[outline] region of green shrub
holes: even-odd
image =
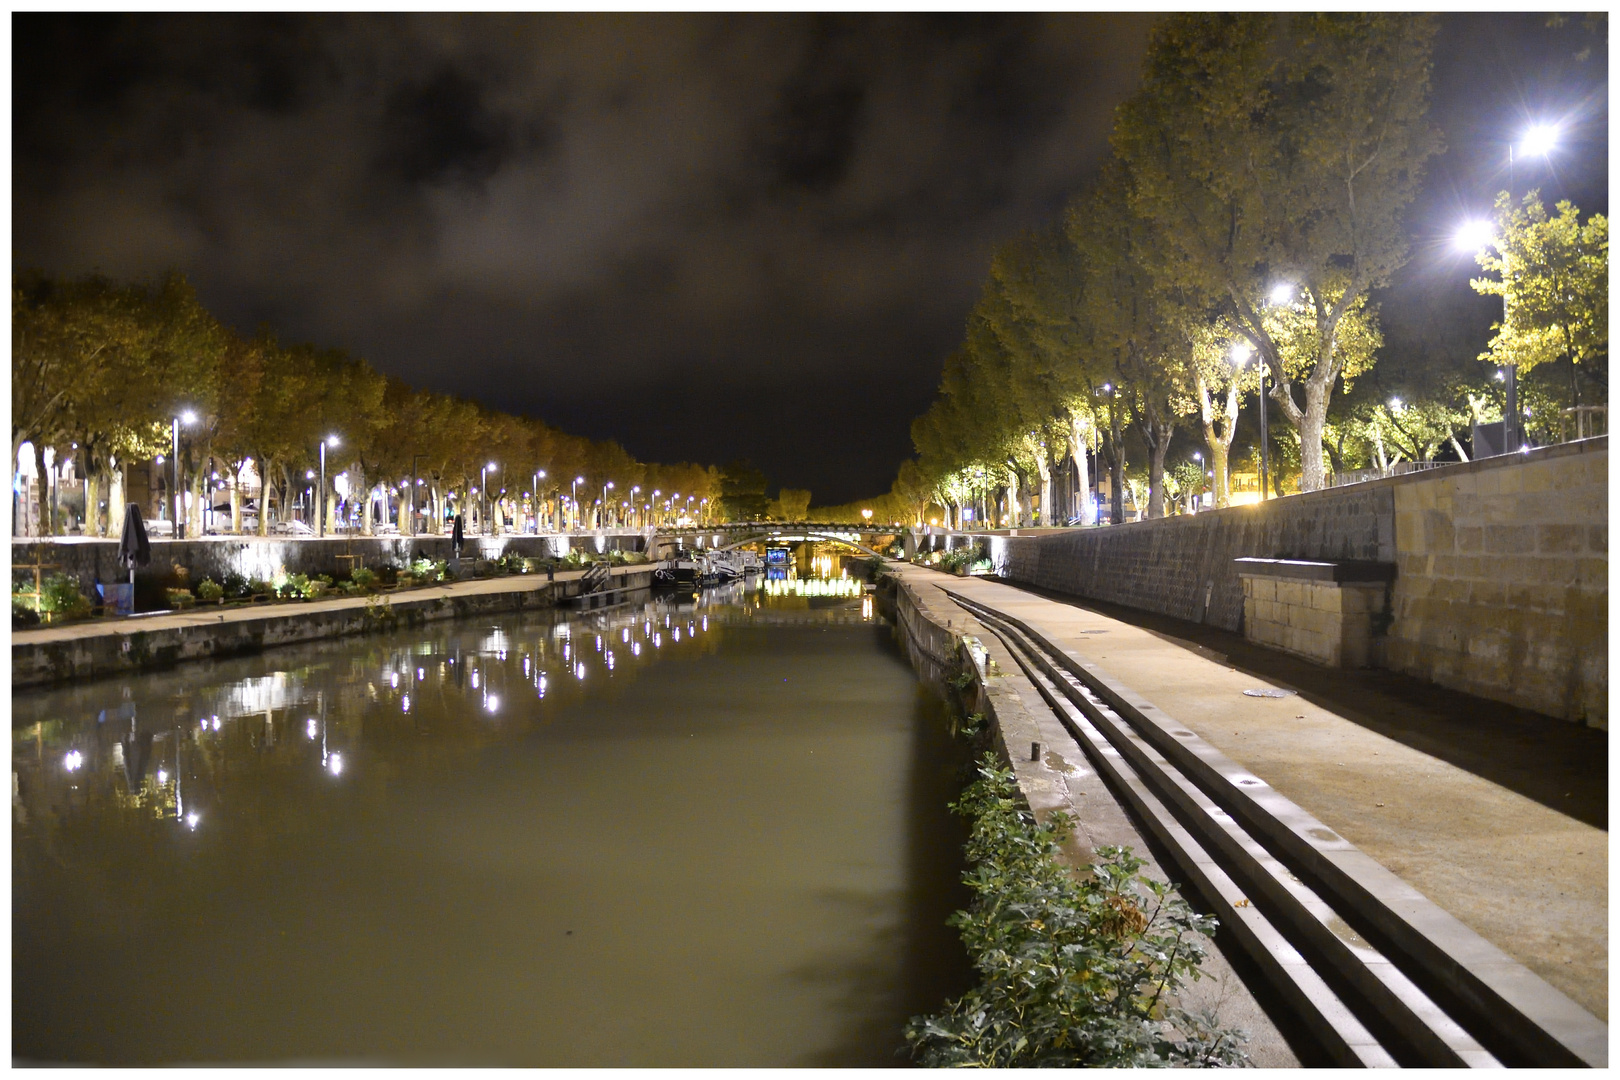
[[[252,593],[251,584],[246,577],[236,572],[232,571],[226,573],[222,578],[223,596],[228,599],[240,599]]]
[[[1077,875],[1054,857],[1072,822],[1062,813],[1039,825],[1020,805],[1012,774],[987,753],[979,762],[979,778],[951,808],[974,822],[966,849],[971,868],[963,877],[976,897],[968,910],[952,916],[982,981],[935,1016],[912,1018],[904,1031],[913,1056],[927,1066],[1056,1067],[1235,1066],[1246,1064],[1243,1031],[1221,1028],[1213,1013],[1194,1013],[1171,1004],[1189,979],[1196,979],[1216,920],[1196,914],[1166,884],[1138,875],[1143,862],[1123,848],[1098,848],[1098,860]]]
[[[87,615],[91,609],[91,603],[80,591],[76,577],[62,574],[46,574],[40,580],[38,597],[33,596],[33,574],[19,574],[13,576],[13,608],[14,616],[21,612],[31,613],[37,621],[58,621]]]
[[[195,598],[190,590],[169,588],[165,590],[166,602],[171,609],[181,609],[188,608],[194,604]]]
[[[351,583],[360,590],[368,590],[374,588],[379,580],[376,572],[361,566],[351,573]]]
[[[195,594],[197,598],[205,602],[214,602],[220,600],[226,591],[222,585],[206,578],[196,586]]]
[[[275,586],[271,582],[261,579],[254,579],[248,582],[247,587],[249,594],[254,595],[270,595],[276,592]]]

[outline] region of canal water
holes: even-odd
[[[16,1062],[594,1066],[904,1065],[902,1023],[965,989],[972,976],[947,916],[967,900],[960,885],[962,825],[947,813],[963,765],[934,694],[920,686],[858,582],[837,578],[759,582],[593,613],[489,617],[13,697],[13,1054]]]

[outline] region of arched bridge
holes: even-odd
[[[887,557],[869,545],[881,536],[894,536],[904,533],[904,526],[877,527],[852,525],[844,523],[784,522],[730,522],[700,529],[660,530],[660,535],[672,538],[692,537],[698,541],[694,546],[707,547],[713,550],[729,550],[749,544],[772,541],[789,542],[823,541],[842,544],[876,557]]]

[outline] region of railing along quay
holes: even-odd
[[[1337,1064],[1354,1067],[1447,1066],[1607,1066],[1607,1026],[1268,785],[1158,709],[1013,617],[946,589],[947,595],[998,636],[1103,777],[1167,852],[1179,872],[1218,916],[1223,933],[1245,952],[1297,1018]]]

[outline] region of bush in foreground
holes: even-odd
[[[988,754],[979,762],[979,778],[952,808],[973,821],[965,880],[976,896],[971,907],[952,916],[982,981],[935,1016],[913,1018],[904,1032],[913,1057],[928,1066],[1039,1067],[1243,1066],[1246,1032],[1221,1028],[1213,1013],[1192,1013],[1175,1003],[1180,989],[1198,974],[1215,921],[1194,912],[1166,884],[1137,874],[1143,863],[1124,848],[1099,848],[1097,861],[1077,875],[1054,857],[1071,824],[1062,813],[1039,825],[1019,804],[1012,774]]]

